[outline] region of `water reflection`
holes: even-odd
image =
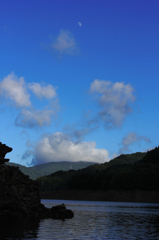
[[[26,218],[28,219],[15,220],[9,219],[11,220],[4,221],[0,221],[0,239],[9,239],[36,239],[39,227],[39,225],[40,221],[34,218]]]
[[[66,239],[70,240],[75,239],[79,240],[88,239],[159,239],[159,204],[126,203],[104,202],[64,201],[52,200],[42,200],[46,207],[51,207],[54,205],[60,204],[63,202],[66,204],[67,208],[73,210],[75,215],[74,219],[68,219],[64,221],[58,220],[49,219],[45,219],[40,221],[33,219],[11,223],[7,225],[1,222],[1,234],[0,239],[37,239],[41,240],[52,239],[61,240]]]

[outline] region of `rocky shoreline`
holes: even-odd
[[[21,172],[18,167],[11,166],[4,164],[10,160],[4,158],[7,153],[12,151],[12,148],[10,148],[4,144],[0,143],[0,220],[25,219],[29,217],[34,217],[37,219],[47,218],[58,219],[65,219],[74,217],[74,213],[70,210],[65,208],[67,207],[64,204],[47,208],[41,203],[41,199],[51,199],[74,200],[103,201],[133,202],[154,203],[159,203],[159,191],[129,190],[115,190],[99,191],[67,190],[51,191],[39,192],[39,186],[37,182],[31,179],[26,175]]]
[[[152,203],[159,203],[159,191],[155,191],[135,190],[114,190],[100,191],[83,190],[79,191],[75,190],[61,190],[57,191],[53,191],[41,192],[41,198],[44,199],[52,199],[71,200],[75,200],[94,201],[107,201],[126,202],[133,202]]]
[[[31,179],[26,175],[21,172],[18,167],[9,166],[4,163],[9,161],[9,159],[5,159],[5,154],[13,150],[4,144],[0,143],[0,220],[5,219],[23,219],[28,217],[45,218],[62,219],[71,218],[75,215],[71,210],[67,209],[64,204],[52,207],[51,209],[47,208],[41,203],[41,199],[39,191],[39,186],[37,182]]]

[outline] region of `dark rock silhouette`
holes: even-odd
[[[18,167],[10,166],[3,163],[10,160],[4,158],[7,153],[12,151],[12,148],[7,147],[5,144],[0,143],[0,219],[22,218],[30,216],[34,216],[38,218],[46,218],[61,219],[72,218],[74,215],[72,211],[67,209],[64,204],[52,207],[51,209],[47,208],[42,204],[41,205],[41,200],[39,192],[39,186],[37,182],[29,178],[29,176],[25,175],[20,171]]]
[[[0,164],[2,164],[9,161],[9,159],[5,159],[5,156],[7,153],[12,151],[12,148],[9,147],[4,144],[3,145],[0,141]]]

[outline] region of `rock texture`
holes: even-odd
[[[64,204],[57,206],[50,208],[52,209],[46,208],[42,203],[41,205],[41,200],[39,192],[39,187],[37,182],[29,178],[29,176],[25,175],[20,171],[18,167],[9,166],[3,163],[10,160],[5,158],[6,153],[12,151],[12,148],[7,147],[5,144],[0,143],[0,219],[22,218],[30,216],[34,216],[38,218],[46,218],[61,219],[72,218],[74,215],[72,211],[67,209]]]

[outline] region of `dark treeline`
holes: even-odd
[[[102,164],[96,164],[80,170],[59,171],[50,175],[38,178],[37,179],[40,187],[40,191],[45,192],[43,191],[60,190],[64,189],[89,190],[101,190],[116,189],[131,190],[135,189],[144,190],[159,190],[159,147],[146,153],[138,153],[122,155],[114,159],[109,162]]]

